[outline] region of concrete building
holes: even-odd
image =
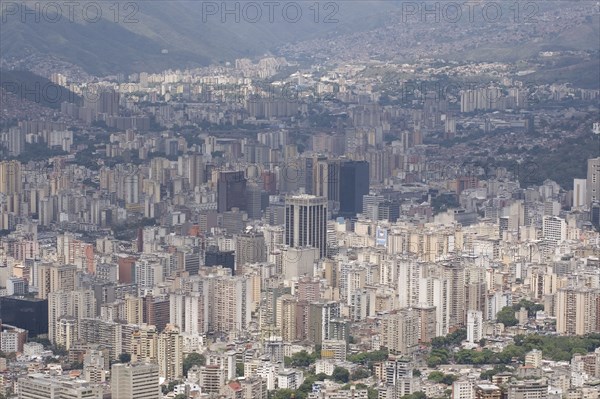
[[[111,391],[113,399],[129,399],[133,398],[140,399],[159,399],[161,395],[159,383],[159,367],[155,364],[133,363],[129,364],[117,363],[112,366],[111,373]]]

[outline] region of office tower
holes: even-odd
[[[159,376],[169,381],[175,380],[182,377],[183,373],[183,338],[178,327],[173,325],[167,325],[158,338],[158,354]]]
[[[14,161],[0,161],[0,194],[12,195],[20,193],[22,190],[22,180],[21,163],[17,161],[13,160]]]
[[[261,208],[262,191],[259,185],[255,183],[251,183],[247,185],[246,196],[246,209],[249,219],[260,219],[262,216],[262,206]]]
[[[469,310],[467,313],[467,342],[474,344],[478,344],[483,337],[483,315],[481,311]]]
[[[401,309],[395,313],[384,315],[381,320],[382,335],[382,340],[381,345],[389,350],[393,354],[411,354],[416,350],[418,343],[418,315],[411,309]]]
[[[70,379],[66,377],[49,376],[48,374],[34,373],[18,379],[19,399],[103,399],[103,393],[102,389],[99,385],[87,383],[85,380]]]
[[[580,208],[584,209],[588,207],[587,198],[587,179],[574,179],[573,202],[572,208]]]
[[[362,200],[363,206],[361,213],[366,217],[373,220],[377,218],[377,213],[376,208],[380,203],[385,201],[385,197],[383,195],[379,195],[371,193],[363,196],[363,202]]]
[[[130,364],[116,363],[111,367],[111,391],[113,399],[129,399],[133,398],[140,399],[159,399],[161,395],[159,383],[159,367],[155,364],[134,363]]]
[[[400,201],[383,201],[373,207],[376,209],[376,220],[395,222],[399,219],[400,215],[400,205],[401,205]]]
[[[543,237],[548,240],[552,241],[556,243],[561,243],[566,239],[567,233],[567,226],[565,220],[557,217],[551,216],[545,216],[543,219]]]
[[[215,266],[222,266],[227,268],[234,272],[235,264],[235,251],[223,251],[219,250],[218,246],[210,246],[205,253],[204,265],[208,267]]]
[[[312,189],[311,194],[324,197],[329,201],[338,202],[340,201],[340,160],[330,160],[323,156],[314,158],[312,172]]]
[[[557,333],[569,335],[582,335],[594,332],[600,332],[600,290],[582,287],[580,288],[570,287],[572,288],[563,288],[558,290],[556,304],[556,315],[557,319],[556,328]]]
[[[591,206],[592,203],[596,202],[600,202],[600,157],[598,158],[588,159],[587,177],[586,192],[587,196],[586,205]]]
[[[225,171],[219,173],[217,185],[217,211],[220,213],[233,210],[231,208],[237,208],[240,210],[246,210],[246,179],[243,171]]]
[[[263,233],[250,230],[245,233],[236,236],[236,243],[235,260],[236,265],[235,274],[239,275],[243,274],[244,265],[263,262],[267,261],[265,238]]]
[[[590,207],[590,220],[593,225],[597,228],[600,228],[600,203],[593,203]]]
[[[27,330],[30,337],[48,333],[48,301],[35,298],[4,296],[0,296],[0,319],[3,323]]]
[[[10,127],[6,136],[6,146],[8,150],[8,155],[12,157],[18,157],[25,149],[25,132],[19,127]]]
[[[339,185],[339,200],[340,204],[339,215],[346,217],[354,217],[363,210],[363,196],[369,195],[369,164],[365,161],[345,161],[341,163]]]
[[[300,247],[311,246],[319,249],[319,254],[321,258],[326,257],[327,245],[327,202],[326,198],[309,195],[300,195],[286,198],[285,221],[285,244],[294,247]]]
[[[126,176],[124,180],[124,199],[126,204],[138,204],[140,201],[140,183],[139,185],[140,178],[138,174],[134,172]]]

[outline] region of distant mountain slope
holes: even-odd
[[[33,54],[48,54],[80,66],[90,73],[98,75],[145,70],[159,71],[169,67],[201,66],[213,62],[232,61],[236,58],[260,55],[267,53],[284,43],[289,43],[329,34],[338,30],[346,31],[374,28],[379,22],[378,17],[397,7],[397,1],[388,1],[300,2],[302,14],[297,23],[290,22],[295,16],[294,9],[289,9],[286,18],[281,7],[273,11],[273,22],[269,21],[268,8],[261,6],[261,22],[250,23],[255,14],[240,12],[240,20],[236,23],[234,15],[228,15],[226,21],[222,23],[220,10],[214,15],[206,14],[206,2],[178,0],[160,1],[121,2],[119,16],[114,13],[114,2],[94,2],[101,5],[102,20],[92,23],[88,21],[95,15],[89,11],[87,21],[83,19],[81,9],[90,1],[80,1],[74,13],[74,22],[70,21],[66,8],[62,19],[56,23],[49,22],[52,17],[43,14],[38,23],[30,16],[24,24],[18,15],[5,15],[0,28],[0,57],[7,59],[21,59]],[[127,3],[134,3],[138,9],[124,9]],[[127,15],[134,10],[130,20],[138,22],[125,23]],[[33,10],[37,2],[24,1]],[[208,2],[220,7],[224,2]],[[329,24],[325,22],[326,17],[332,14]],[[246,1],[228,4],[241,4],[242,10]],[[317,15],[314,7],[317,3],[320,9]]]
[[[55,109],[59,109],[62,102],[82,103],[82,98],[64,87],[56,85],[49,80],[28,71],[6,71],[0,69],[0,88],[16,95],[21,100],[27,100],[32,101],[41,106]]]

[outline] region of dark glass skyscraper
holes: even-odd
[[[226,171],[224,172],[220,172],[218,180],[217,207],[217,211],[220,213],[229,211],[233,208],[238,208],[241,210],[246,210],[246,179],[243,171]]]
[[[7,324],[28,330],[29,336],[34,337],[38,335],[48,333],[48,301],[40,299],[23,297],[10,296],[0,297],[0,318],[3,323]]]
[[[340,179],[339,198],[340,206],[339,215],[345,217],[354,217],[363,210],[363,196],[369,194],[369,165],[367,161],[346,161],[341,164],[340,171]]]

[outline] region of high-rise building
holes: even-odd
[[[297,299],[291,295],[284,295],[277,298],[276,315],[276,326],[279,330],[282,338],[284,342],[291,342],[296,340],[297,335],[296,335]]]
[[[261,198],[262,192],[261,188],[257,183],[252,183],[247,185],[246,196],[246,209],[249,219],[260,219],[262,216]]]
[[[586,188],[587,202],[588,207],[595,202],[600,202],[600,157],[596,158],[588,159],[587,180]]]
[[[251,318],[252,293],[251,284],[251,280],[245,276],[218,276],[211,279],[210,293],[212,300],[212,305],[208,328],[212,331],[223,333],[238,333],[247,329]]]
[[[573,208],[587,208],[589,204],[587,202],[587,179],[574,179],[573,202]]]
[[[159,367],[155,364],[134,363],[130,364],[117,363],[112,366],[111,373],[111,391],[113,399],[129,399],[133,398],[140,399],[159,399],[161,396],[159,382]]]
[[[365,161],[345,161],[341,163],[339,185],[339,200],[340,204],[339,215],[347,217],[354,217],[363,210],[363,196],[369,195],[369,164]]]
[[[482,311],[470,310],[467,313],[467,341],[472,344],[478,344],[483,337],[483,315]]]
[[[543,219],[543,236],[545,239],[559,243],[563,241],[567,238],[567,226],[565,220],[554,216],[545,216]]]
[[[96,316],[96,300],[93,290],[77,290],[75,291],[63,291],[51,292],[48,296],[48,338],[51,343],[67,346],[65,342],[59,342],[61,338],[65,336],[59,332],[64,329],[71,324],[66,321],[60,322],[61,319],[68,318],[73,318],[76,326],[79,319],[86,318],[92,318]],[[74,338],[77,339],[77,333]]]
[[[36,284],[38,291],[38,297],[42,299],[47,299],[49,293],[63,290],[64,291],[73,291],[75,288],[76,266],[72,265],[55,263],[42,263],[37,267]]]
[[[264,262],[267,260],[266,246],[264,234],[260,232],[253,231],[249,231],[245,233],[237,235],[236,238],[235,265],[236,263],[235,274],[240,276],[243,272],[244,266],[248,264]]]
[[[22,189],[21,163],[17,161],[2,161],[0,164],[0,194],[12,195],[20,193]]]
[[[417,347],[418,343],[418,315],[411,309],[402,309],[394,313],[383,316],[381,320],[382,330],[382,340],[381,345],[387,348],[392,354],[412,354]]]
[[[183,373],[183,338],[178,327],[171,325],[167,325],[162,333],[158,336],[158,354],[159,376],[167,380],[172,381],[182,377]]]
[[[299,195],[286,198],[285,221],[285,244],[294,247],[302,247],[311,246],[319,249],[319,254],[321,258],[326,257],[327,245],[327,199],[323,197],[318,197],[310,195]]]
[[[231,208],[237,208],[240,210],[246,210],[246,184],[247,182],[243,171],[224,171],[219,173],[217,185],[217,211],[220,213],[233,210]]]
[[[557,319],[556,330],[558,334],[575,335],[582,335],[595,332],[600,332],[600,290],[596,289],[580,287],[558,289],[556,304],[556,315]]]
[[[0,296],[0,320],[4,323],[27,330],[30,337],[34,337],[38,335],[48,333],[48,304],[47,300],[43,300],[36,298],[7,296]]]

